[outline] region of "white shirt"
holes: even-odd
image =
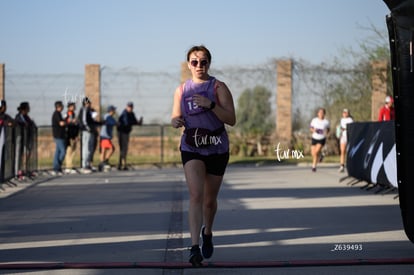
[[[347,124],[354,122],[352,121],[354,120],[350,117],[343,118],[345,117],[341,118],[340,122],[340,126],[342,130],[341,135],[344,136],[346,135]]]
[[[312,138],[316,140],[321,140],[327,137],[326,136],[327,131],[330,127],[329,121],[326,119],[319,119],[318,117],[314,117],[316,118],[313,118],[309,126],[315,130],[312,134]]]

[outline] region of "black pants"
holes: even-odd
[[[94,132],[91,132],[91,133],[88,146],[89,148],[89,152],[88,161],[90,165],[92,165],[94,156],[98,142],[98,134],[95,130]]]
[[[118,166],[122,168],[126,167],[126,159],[128,151],[129,139],[129,133],[122,132],[118,132],[118,139],[120,151],[120,155],[119,162]]]

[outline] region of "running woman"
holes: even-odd
[[[351,123],[353,123],[353,119],[348,109],[344,109],[342,115],[340,122],[341,133],[340,138],[340,165],[339,172],[344,172],[345,168],[346,149],[347,143],[347,125]]]
[[[310,130],[312,134],[311,148],[312,160],[312,171],[316,173],[316,167],[318,160],[322,161],[323,155],[322,157],[321,151],[326,142],[326,138],[328,134],[330,129],[330,125],[329,121],[325,118],[326,110],[323,108],[319,108],[317,113],[317,117],[313,118],[310,124]]]
[[[225,124],[232,126],[236,123],[235,111],[232,94],[226,85],[208,74],[211,62],[211,54],[205,46],[201,45],[192,47],[187,53],[187,61],[192,77],[176,89],[174,97],[171,123],[174,128],[185,127],[181,140],[180,148],[183,165],[190,198],[189,207],[189,226],[192,244],[189,261],[193,266],[198,267],[202,265],[203,257],[207,259],[212,256],[214,249],[212,239],[213,224],[217,208],[217,198],[229,158],[229,140],[225,128]],[[200,251],[200,232],[203,242]]]

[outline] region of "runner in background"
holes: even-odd
[[[344,172],[345,168],[346,153],[347,141],[347,125],[353,122],[353,119],[351,115],[349,110],[345,108],[343,111],[341,120],[340,121],[340,136],[339,140],[340,144],[340,165],[339,172]]]
[[[330,129],[330,125],[329,121],[325,117],[327,111],[323,108],[319,108],[317,113],[317,117],[313,118],[310,124],[310,130],[312,134],[311,144],[312,164],[312,172],[316,172],[317,161],[322,162],[323,158],[321,151],[326,142],[326,139]]]

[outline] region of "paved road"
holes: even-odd
[[[361,185],[347,186],[347,181],[339,183],[341,175],[332,167],[323,167],[313,174],[308,167],[274,165],[261,167],[249,166],[229,166],[221,192],[214,237],[216,251],[212,259],[205,262],[206,268],[192,270],[187,263],[189,241],[187,218],[188,199],[182,171],[178,168],[159,169],[151,168],[125,172],[97,173],[89,175],[68,175],[33,185],[9,197],[0,199],[0,269],[0,274],[333,274],[390,274],[412,274],[414,270],[414,244],[408,241],[403,231],[396,193],[377,195],[372,191],[360,190]],[[32,269],[21,270],[1,269],[11,263],[27,268],[32,263]],[[53,267],[62,269],[39,269],[45,263],[53,263]]]

